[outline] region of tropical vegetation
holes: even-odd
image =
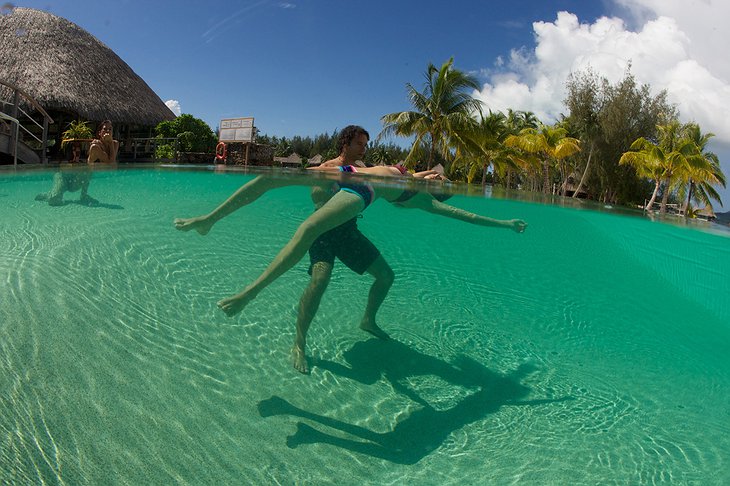
[[[274,148],[274,156],[279,157],[286,157],[297,152],[305,161],[317,155],[322,155],[322,160],[328,160],[337,156],[336,144],[339,137],[339,130],[335,129],[332,133],[325,133],[310,137],[295,136],[290,138],[284,137],[269,136],[265,134],[257,134],[256,143],[268,145]],[[376,141],[372,141],[365,157],[365,163],[373,165],[389,164],[404,160],[409,151],[392,143],[385,144]]]
[[[155,158],[175,158],[175,151],[184,152],[213,152],[217,142],[217,138],[211,129],[204,121],[189,114],[183,114],[172,120],[159,123],[155,128],[156,138],[158,142],[155,154]]]
[[[473,129],[474,115],[481,114],[481,102],[471,97],[471,91],[480,89],[476,78],[453,68],[453,57],[439,68],[430,63],[425,73],[426,80],[423,91],[419,91],[409,83],[406,86],[408,97],[415,110],[399,112],[384,115],[381,120],[384,126],[380,137],[394,135],[409,137],[415,137],[411,150],[405,160],[406,164],[412,167],[416,165],[416,157],[422,152],[421,148],[426,147],[427,157],[426,168],[431,169],[437,155],[446,161],[453,160],[453,149],[463,146],[466,142],[463,136]]]
[[[664,187],[659,213],[666,213],[670,194],[675,193],[679,200],[683,200],[682,213],[686,215],[691,214],[691,200],[706,206],[711,204],[711,199],[722,202],[714,186],[726,187],[726,179],[720,168],[718,158],[714,153],[707,151],[706,146],[713,133],[703,134],[696,123],[680,124],[676,119],[668,123],[657,126],[658,137],[656,141],[651,141],[641,137],[634,141],[629,150],[623,154],[618,163],[633,166],[638,174],[654,181],[654,189],[645,209],[652,210],[660,187]]]
[[[662,214],[672,202],[685,215],[693,215],[697,206],[711,206],[713,201],[722,202],[717,189],[727,184],[717,156],[707,148],[713,133],[704,133],[696,123],[680,123],[676,107],[669,102],[666,90],[654,95],[649,85],[637,83],[629,67],[621,80],[613,83],[589,69],[573,73],[566,82],[565,113],[553,124],[543,123],[533,112],[508,109],[506,113],[483,109],[483,103],[473,96],[480,86],[473,75],[455,69],[453,58],[438,67],[431,63],[426,68],[423,87],[419,89],[407,82],[406,94],[412,109],[382,116],[383,129],[372,141],[364,162],[372,165],[404,162],[409,168],[421,170],[441,164],[450,180],[487,184],[553,195],[588,198],[606,203],[652,208],[660,197]],[[160,123],[155,129],[160,142],[157,157],[172,157],[175,151],[213,151],[216,137],[204,122],[189,115],[182,115],[173,121]],[[257,143],[273,147],[275,156],[285,157],[296,153],[306,160],[320,154],[324,160],[336,157],[338,130],[312,137],[280,137],[257,134]],[[407,149],[390,141],[393,136],[409,139]]]
[[[474,78],[456,69],[451,58],[439,68],[430,63],[425,71],[425,87],[420,91],[406,83],[406,91],[413,110],[387,114],[382,117],[383,129],[377,140],[393,136],[410,137],[412,141],[405,161],[410,168],[430,168],[436,162],[442,163],[451,179],[471,183],[492,184],[550,194],[577,197],[581,196],[612,204],[639,205],[650,208],[661,195],[661,211],[666,212],[669,201],[680,204],[685,215],[693,215],[692,203],[706,206],[715,201],[721,202],[717,188],[726,184],[717,156],[706,148],[713,134],[703,133],[696,123],[680,124],[676,108],[668,102],[666,90],[653,95],[649,85],[638,85],[629,68],[620,82],[612,83],[590,70],[574,73],[567,80],[565,105],[569,112],[552,125],[541,122],[533,113],[517,111],[482,113],[481,103],[471,96],[478,86]]]
[[[89,122],[78,120],[76,120],[69,123],[68,128],[61,135],[61,148],[65,147],[67,143],[71,142],[73,140],[93,139],[93,132],[89,125]]]

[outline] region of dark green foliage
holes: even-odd
[[[599,78],[597,74],[589,70],[571,75],[566,84],[568,94],[564,101],[570,112],[564,121],[581,141],[585,149],[578,155],[581,173],[585,170],[589,156],[592,160],[587,179],[590,196],[606,202],[624,204],[642,202],[651,192],[651,184],[637,176],[634,169],[628,166],[620,166],[618,162],[624,152],[628,151],[633,141],[640,137],[651,140],[656,138],[656,126],[665,120],[677,117],[675,107],[668,102],[666,90],[652,96],[649,85],[638,85],[630,69],[621,81],[613,85],[605,78]]]
[[[364,162],[368,165],[392,165],[405,160],[409,152],[409,150],[397,146],[391,143],[387,144],[377,143],[373,143],[366,153]]]
[[[217,138],[209,126],[203,120],[196,118],[189,114],[183,114],[171,121],[160,122],[154,129],[158,139],[176,139],[177,143],[171,141],[167,143],[159,145],[156,152],[156,157],[161,158],[170,158],[174,156],[175,146],[179,152],[194,152],[213,153],[217,142]]]
[[[325,133],[310,137],[295,136],[290,138],[284,137],[269,136],[264,134],[257,136],[256,143],[273,146],[276,157],[285,157],[295,152],[305,159],[310,159],[317,155],[321,155],[323,161],[333,159],[339,155],[336,150],[336,144],[339,137],[339,130],[334,130],[331,134]],[[385,145],[371,141],[370,147],[366,153],[364,162],[369,165],[375,165],[393,163],[404,160],[408,153],[407,150],[392,144]]]

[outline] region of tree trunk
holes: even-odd
[[[580,181],[578,186],[575,191],[572,197],[576,199],[579,192],[580,192],[588,176],[594,147],[594,145],[592,141],[589,153],[588,160]]]
[[[549,169],[548,160],[546,159],[543,163],[543,194],[547,194],[551,192],[550,190]]]
[[[566,197],[565,196],[567,192],[567,188],[568,180],[570,176],[570,173],[568,172],[567,163],[561,163],[561,177],[563,180],[563,182],[560,188],[559,192],[561,196]]]
[[[665,186],[660,208],[660,214],[666,214],[668,199],[670,191],[670,178],[669,176],[665,178]]]
[[[656,199],[660,185],[660,179],[657,179],[655,183],[655,187],[652,195],[649,201],[645,207],[645,211],[651,211],[654,203]]]
[[[486,179],[489,163],[488,163],[484,165],[483,171],[481,184],[483,189],[486,185]]]
[[[687,218],[687,215],[689,208],[692,195],[694,186],[694,182],[690,179],[689,186],[688,196],[683,208],[683,213],[685,218]]]
[[[436,148],[436,141],[435,137],[433,133],[431,133],[431,145],[427,162],[427,170],[430,170],[433,164],[434,155]]]
[[[509,189],[511,188],[512,170],[510,169],[507,170],[506,181],[506,188]]]

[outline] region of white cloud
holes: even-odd
[[[165,104],[176,116],[180,116],[182,112],[181,107],[181,106],[178,100],[168,100],[164,102],[166,103]]]
[[[714,132],[721,143],[730,143],[730,84],[725,73],[730,73],[730,65],[718,51],[728,44],[729,38],[721,44],[715,44],[715,36],[730,36],[724,31],[710,29],[708,36],[698,21],[688,21],[685,17],[722,19],[730,18],[730,1],[727,5],[706,1],[684,2],[669,0],[615,0],[635,15],[626,21],[615,17],[602,17],[591,23],[581,23],[575,15],[561,11],[554,22],[534,22],[535,50],[520,49],[512,51],[510,58],[489,80],[477,96],[492,110],[504,110],[508,108],[533,111],[544,121],[555,120],[565,109],[562,102],[565,96],[565,82],[570,72],[590,67],[613,82],[621,80],[629,63],[638,82],[650,84],[656,92],[667,88],[670,101],[677,104],[683,121],[697,121],[705,132]],[[641,26],[634,30],[627,28],[627,21]]]
[[[508,108],[531,111],[546,122],[554,121],[565,110],[562,101],[565,97],[565,82],[569,74],[589,67],[612,82],[622,79],[629,63],[638,82],[650,84],[655,93],[666,88],[671,102],[677,104],[682,121],[696,121],[704,132],[713,132],[716,136],[708,147],[719,155],[725,174],[730,174],[730,60],[724,51],[730,43],[730,31],[725,25],[730,17],[730,2],[719,0],[613,0],[614,7],[624,13],[623,17],[602,17],[591,23],[583,23],[572,13],[559,12],[555,22],[534,22],[535,49],[522,48],[511,51],[509,59],[497,59],[486,84],[477,95],[489,109],[504,111]],[[726,206],[730,201],[730,188],[720,191]]]
[[[720,50],[725,48],[730,42],[730,32],[727,28],[727,22],[730,17],[730,2],[723,0],[613,0],[619,5],[625,7],[630,11],[632,16],[631,21],[638,24],[642,24],[653,18],[664,16],[674,19],[679,27],[691,40],[688,49],[689,56],[708,69],[717,77],[730,83],[730,63]]]

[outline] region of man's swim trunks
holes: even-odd
[[[310,259],[309,272],[311,276],[313,264],[320,262],[326,262],[333,266],[335,257],[341,261],[349,268],[355,272],[362,275],[380,255],[379,251],[371,241],[357,229],[357,218],[354,218],[323,234],[315,240],[309,251]]]

